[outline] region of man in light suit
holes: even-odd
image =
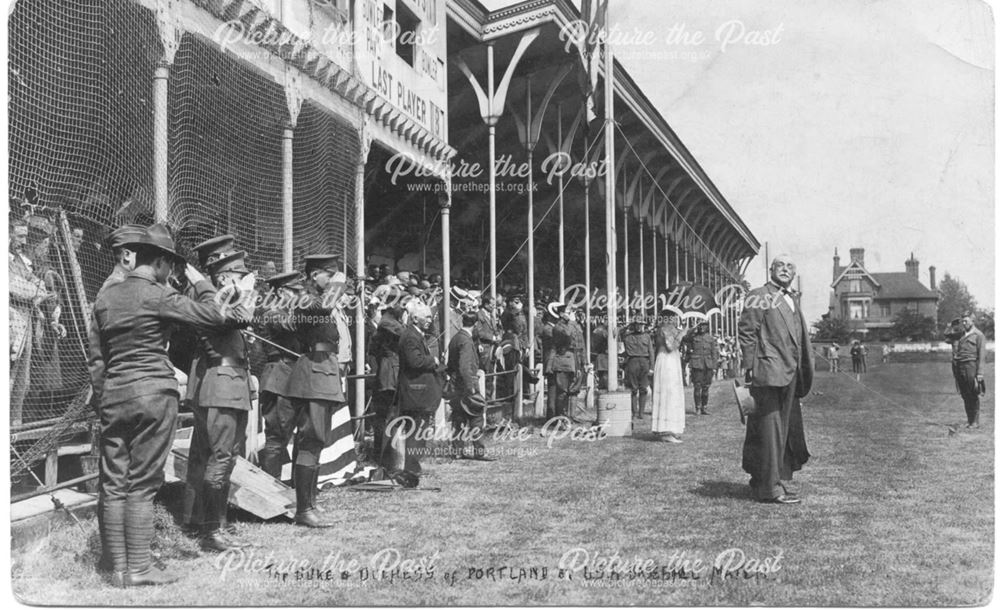
[[[793,471],[800,469],[810,456],[806,447],[799,399],[807,395],[811,387],[813,372],[812,350],[798,294],[789,287],[797,271],[789,255],[778,255],[771,264],[771,281],[748,294],[739,324],[739,333],[745,377],[757,407],[747,418],[742,467],[751,477],[750,486],[757,501],[784,504],[796,504],[801,501],[790,485]]]

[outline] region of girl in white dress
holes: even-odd
[[[681,443],[680,435],[684,432],[685,418],[685,402],[680,354],[680,345],[685,332],[677,326],[677,317],[669,316],[658,328],[655,336],[656,354],[654,367],[652,399],[652,431],[660,435],[663,441],[675,443]]]

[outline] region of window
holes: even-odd
[[[405,61],[411,67],[415,65],[415,53],[417,34],[417,29],[419,25],[419,20],[406,6],[401,3],[397,3],[396,22],[395,35],[396,33],[395,48],[397,55]]]
[[[861,279],[851,279],[849,283],[849,292],[856,293],[861,291]]]
[[[884,318],[888,318],[892,316],[891,307],[891,303],[886,302],[881,304],[881,316]]]
[[[863,303],[859,301],[853,301],[849,303],[849,315],[850,319],[854,320],[858,320],[863,319]]]

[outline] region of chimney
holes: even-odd
[[[930,276],[930,288],[933,292],[937,290],[936,285],[936,267],[932,265],[928,268]]]
[[[833,258],[833,281],[836,280],[840,273],[840,259],[836,246],[835,251]]]
[[[850,248],[850,257],[851,263],[857,262],[861,267],[864,267],[864,248]]]
[[[911,251],[911,255],[910,259],[905,262],[906,272],[911,275],[915,278],[919,280],[919,262],[914,256]]]

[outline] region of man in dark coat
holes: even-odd
[[[953,356],[952,367],[957,389],[963,398],[967,419],[967,428],[979,428],[980,395],[985,367],[986,340],[984,334],[974,326],[972,317],[967,315],[961,319],[961,335],[955,338],[953,345]]]
[[[290,461],[287,448],[295,429],[295,414],[290,400],[284,396],[288,378],[301,350],[292,320],[294,301],[304,288],[301,283],[301,274],[295,271],[273,275],[265,281],[269,290],[267,297],[271,305],[262,317],[263,321],[262,330],[266,338],[278,346],[264,343],[266,362],[260,376],[259,401],[261,414],[265,424],[265,443],[257,456],[262,469],[273,477],[280,479],[283,465]]]
[[[486,450],[479,436],[483,433],[482,429],[476,426],[477,421],[481,421],[482,410],[479,408],[485,404],[485,399],[479,394],[477,373],[478,369],[476,350],[471,334],[477,319],[475,312],[466,311],[461,314],[461,330],[452,337],[448,349],[447,371],[453,383],[454,396],[450,401],[453,438],[452,444],[457,457],[490,461],[486,456]],[[467,452],[470,442],[472,446],[472,453]]]
[[[789,288],[797,270],[789,255],[779,255],[771,264],[771,281],[747,294],[739,325],[739,337],[746,380],[755,403],[755,410],[747,416],[746,435],[743,451],[743,468],[751,477],[750,486],[757,501],[785,504],[796,504],[801,501],[791,488],[792,474],[808,460],[799,399],[807,395],[811,387],[813,372],[812,350],[798,294]]]
[[[373,447],[376,461],[384,467],[389,468],[394,460],[385,438],[386,422],[392,417],[396,402],[399,373],[399,339],[404,327],[400,321],[402,308],[397,305],[400,295],[396,293],[390,293],[387,298],[387,304],[380,307],[381,314],[368,349],[373,362],[373,371],[374,375],[371,405],[373,416],[370,421],[373,431]]]
[[[124,281],[107,287],[96,299],[90,333],[90,356],[88,363],[101,425],[101,452],[100,505],[103,516],[101,531],[102,545],[112,559],[114,584],[129,586],[165,584],[177,580],[176,574],[152,565],[150,546],[153,535],[153,499],[163,481],[163,468],[173,443],[178,404],[177,382],[166,351],[171,329],[178,323],[203,329],[234,328],[250,315],[238,307],[224,313],[213,301],[214,290],[202,275],[189,267],[185,273],[201,298],[195,303],[167,285],[167,280],[179,259],[166,227],[155,224],[128,246],[135,252],[136,266]]]
[[[707,322],[701,322],[685,337],[684,341],[688,348],[688,362],[691,382],[694,387],[694,394],[695,412],[708,415],[707,406],[710,387],[719,363],[720,352],[716,338],[709,331],[709,326]]]
[[[402,330],[399,341],[399,371],[398,396],[400,416],[408,423],[401,432],[410,431],[405,440],[405,455],[404,470],[419,475],[422,471],[419,458],[427,447],[423,435],[427,434],[435,412],[440,405],[442,396],[441,376],[445,369],[431,354],[427,346],[425,335],[431,324],[432,313],[429,307],[419,299],[411,299],[406,306],[409,320]]]

